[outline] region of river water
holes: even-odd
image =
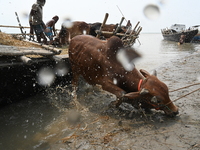
[[[63,122],[66,118],[65,113],[69,108],[68,102],[71,97],[68,91],[64,94],[57,94],[62,90],[68,90],[68,87],[64,88],[58,88],[53,89],[49,89],[45,92],[21,101],[17,103],[6,106],[0,109],[0,150],[14,150],[49,149],[49,145],[54,144],[63,137],[63,133],[70,129],[64,126]],[[150,71],[157,68],[163,64],[179,58],[192,53],[196,51],[200,48],[200,45],[192,43],[186,43],[182,45],[178,45],[178,43],[174,42],[164,41],[161,34],[141,34],[138,41],[135,43],[134,48],[143,56],[135,62],[137,69],[141,68]]]

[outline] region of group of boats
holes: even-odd
[[[184,40],[185,43],[196,42],[200,42],[200,31],[198,29],[199,25],[194,26],[190,27],[189,26],[188,30],[184,24],[174,24],[169,28],[161,29],[161,32],[163,36],[164,40],[179,42],[182,40]]]

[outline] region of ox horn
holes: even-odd
[[[157,103],[158,101],[156,97],[157,96],[153,96],[151,99],[152,104],[153,103]]]
[[[157,71],[155,69],[153,70],[151,75],[157,76]]]
[[[146,89],[144,88],[140,91],[140,95],[144,95],[149,93],[150,92]]]

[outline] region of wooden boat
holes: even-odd
[[[7,34],[0,31],[0,92],[0,108],[8,104],[16,102],[43,91],[48,88],[59,86],[64,86],[71,83],[70,63],[68,58],[68,54],[61,54],[61,50],[47,45],[41,45],[37,43],[24,40],[18,40]],[[41,80],[49,77],[43,75],[47,70],[52,77],[52,81],[48,83]]]
[[[190,43],[194,37],[198,32],[198,29],[196,28],[192,28],[192,27],[188,29],[186,29],[185,25],[179,24],[175,24],[173,25],[172,25],[170,29],[166,28],[161,30],[161,34],[162,32],[163,37],[165,40],[178,42],[180,41],[181,35],[185,35],[185,37],[184,42],[186,43]]]

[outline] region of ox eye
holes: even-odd
[[[158,95],[157,98],[157,103],[161,103],[163,101]]]
[[[161,103],[162,101],[161,100],[157,100],[157,103]]]

